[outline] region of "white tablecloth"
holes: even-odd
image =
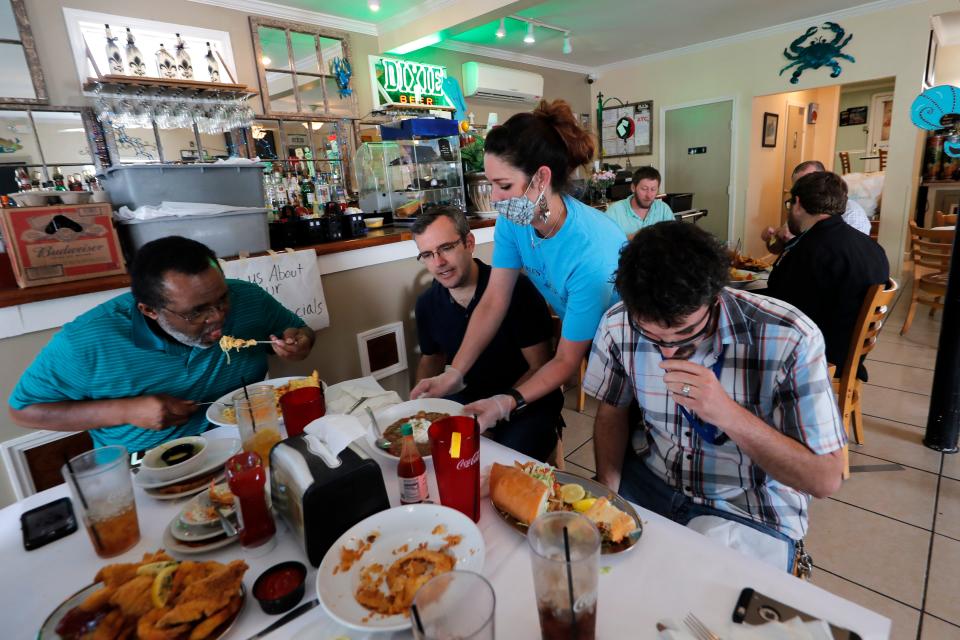
[[[798,579],[730,550],[657,515],[637,508],[644,522],[644,535],[631,551],[602,557],[598,614],[597,639],[654,638],[656,621],[665,618],[681,619],[691,610],[709,626],[719,629],[729,620],[740,591],[748,586],[793,607],[855,631],[865,640],[889,638],[890,620]],[[108,562],[98,559],[82,526],[76,533],[29,553],[23,549],[18,517],[22,512],[68,494],[66,485],[60,485],[0,510],[0,555],[3,559],[0,580],[3,626],[0,638],[31,639],[49,613],[65,598],[88,584],[103,563],[139,560],[143,553],[160,548],[163,529],[180,509],[184,501],[160,502],[137,490],[136,496],[142,539],[132,550]],[[479,526],[487,546],[484,572],[496,590],[496,630],[498,639],[540,638],[528,550],[524,538],[499,519],[484,498]],[[272,623],[278,617],[265,615],[249,592],[256,577],[272,564],[293,559],[309,564],[290,533],[280,524],[276,548],[264,557],[249,557],[239,545],[231,545],[202,557],[223,562],[243,557],[251,567],[243,580],[248,590],[247,603],[229,638],[243,640]],[[359,640],[376,636],[349,630],[333,622],[319,606],[268,636],[272,639],[327,640],[344,637]],[[485,438],[481,448],[481,465],[484,470],[494,461],[509,464],[523,456]],[[378,457],[392,505],[399,504],[395,465]],[[315,596],[315,570],[309,569],[305,601]],[[235,435],[236,429],[225,427],[207,433],[209,438]],[[436,500],[438,495],[430,461],[430,496]],[[380,639],[412,637],[408,633],[377,634]]]

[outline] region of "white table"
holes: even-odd
[[[644,535],[632,550],[618,555],[602,556],[600,584],[597,638],[608,639],[655,637],[655,621],[665,618],[681,619],[692,610],[708,625],[719,629],[728,621],[740,591],[748,586],[796,608],[858,632],[864,640],[889,638],[890,620],[821,589],[719,545],[694,532],[637,507],[644,522]],[[143,553],[161,548],[162,530],[180,509],[184,501],[160,502],[135,489],[142,539],[131,551],[106,562],[96,556],[84,529],[30,553],[23,549],[18,517],[23,512],[69,493],[63,484],[0,510],[0,556],[3,560],[0,588],[5,638],[31,638],[57,603],[91,582],[99,567],[108,562],[138,561]],[[498,518],[486,497],[482,502],[480,528],[487,546],[484,572],[495,588],[497,638],[540,638],[528,550],[524,538]],[[281,524],[275,549],[264,557],[250,558],[239,545],[232,545],[201,557],[224,562],[243,557],[251,567],[243,579],[248,591],[247,603],[229,638],[244,640],[278,618],[264,614],[249,592],[256,577],[267,567],[282,561],[295,559],[309,564],[290,533]],[[409,632],[394,634],[366,634],[341,628],[318,606],[270,635],[271,639],[330,640],[337,638],[410,638]],[[482,470],[495,461],[507,464],[524,456],[485,438],[481,448]],[[392,505],[398,504],[395,464],[375,456],[381,466]],[[309,568],[305,601],[315,596],[315,569]],[[209,438],[235,435],[235,428],[219,428],[206,434]],[[430,461],[430,497],[439,497]]]

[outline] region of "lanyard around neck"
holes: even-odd
[[[711,444],[719,446],[729,440],[729,436],[713,425],[703,421],[697,416],[678,403],[676,404],[682,415],[702,439]],[[724,344],[716,361],[711,368],[718,381],[719,381],[723,367],[727,345]]]

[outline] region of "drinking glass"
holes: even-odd
[[[595,525],[583,515],[573,512],[547,512],[537,517],[529,528],[527,539],[532,552],[531,556],[535,591],[543,640],[566,640],[570,638],[581,640],[594,640],[595,634],[601,536]]]
[[[61,468],[61,472],[71,492],[74,504],[79,505],[81,516],[97,555],[103,558],[110,558],[131,549],[140,540],[140,533],[136,505],[129,467],[129,457],[125,446],[114,445],[88,451],[73,458]]]
[[[264,466],[269,466],[269,454],[274,445],[281,441],[283,437],[278,420],[274,388],[269,385],[248,385],[245,390],[240,390],[233,395],[233,404],[241,440],[244,451],[257,453],[263,461]]]
[[[480,493],[480,440],[479,427],[474,418],[466,416],[451,416],[433,422],[428,429],[432,455],[441,504],[458,510],[477,522],[480,517],[479,501]],[[455,441],[459,438],[459,450]]]
[[[483,576],[468,571],[451,571],[432,578],[417,591],[412,603],[417,615],[411,615],[414,637],[418,640],[445,640],[452,638],[467,640],[494,640],[495,596],[493,588]]]
[[[280,402],[284,425],[288,437],[299,435],[310,422],[325,415],[325,401],[322,389],[317,387],[304,387],[287,392],[281,397]]]

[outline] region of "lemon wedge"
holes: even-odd
[[[159,561],[157,562],[149,563],[139,566],[136,571],[136,574],[141,576],[146,575],[156,575],[163,570],[169,567],[176,567],[179,563],[176,561]]]
[[[596,498],[587,498],[576,501],[572,505],[575,512],[581,513],[585,512],[591,508],[596,501]]]
[[[175,562],[173,565],[165,567],[158,572],[155,577],[151,589],[151,598],[153,605],[157,608],[161,608],[165,606],[172,590],[172,586],[174,574],[178,567]]]
[[[560,496],[564,503],[568,504],[572,504],[583,499],[586,494],[585,489],[581,486],[577,484],[565,484],[560,487]]]

